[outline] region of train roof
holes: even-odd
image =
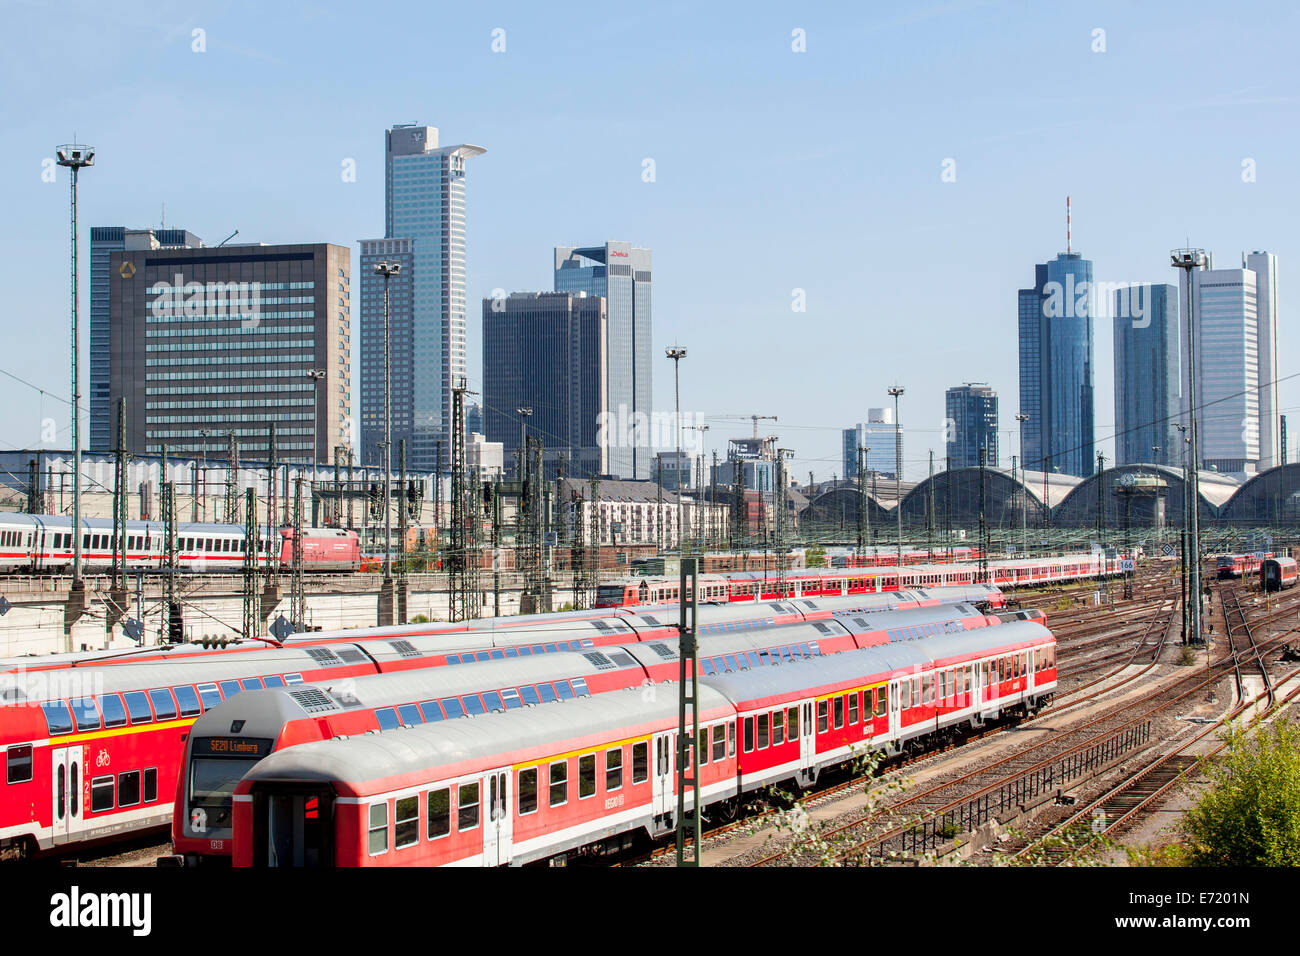
[[[905,643],[894,643],[793,662],[789,666],[760,668],[711,676],[700,680],[736,703],[795,693],[801,690],[902,670],[919,668],[937,659],[986,653],[1010,645],[1050,636],[1048,629],[1035,622],[1023,621],[933,637]]]
[[[585,739],[604,742],[611,733],[637,732],[637,727],[675,725],[678,714],[677,693],[665,684],[652,694],[637,688],[489,714],[350,738],[307,743],[272,753],[246,773],[243,781],[314,780],[353,784],[395,777],[433,767],[445,767],[485,760],[496,760],[509,753],[512,764],[552,756],[556,743]],[[698,695],[700,716],[705,719],[728,704],[724,697],[703,684]]]

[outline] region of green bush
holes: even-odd
[[[810,547],[805,553],[805,564],[806,568],[824,567],[826,551],[821,547]]]
[[[1207,767],[1212,787],[1186,815],[1182,824],[1186,864],[1196,866],[1300,866],[1300,725],[1280,718],[1251,737],[1235,726],[1228,732],[1226,758]]]
[[[428,616],[424,614],[416,614],[410,621],[410,623],[415,624],[429,623],[430,620]]]

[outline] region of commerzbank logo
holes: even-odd
[[[158,281],[149,290],[156,294],[149,306],[151,315],[157,318],[176,317],[218,319],[225,318],[239,318],[243,329],[256,328],[260,322],[261,282],[212,282],[184,281],[183,274],[174,274],[174,282]]]

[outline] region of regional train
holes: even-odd
[[[1273,558],[1273,552],[1260,552],[1220,555],[1216,560],[1217,576],[1221,579],[1242,579],[1258,572],[1262,561]]]
[[[1275,591],[1295,586],[1300,576],[1297,567],[1297,561],[1291,557],[1265,558],[1260,564],[1260,585],[1263,591]]]
[[[680,671],[678,640],[605,647],[599,650],[361,678],[332,685],[306,686],[247,693],[209,711],[196,721],[186,744],[184,771],[179,776],[172,830],[175,859],[191,866],[206,861],[229,861],[231,844],[231,796],[238,779],[266,754],[311,741],[364,734],[514,709],[679,679]],[[718,633],[701,638],[698,665],[699,676],[736,672],[866,647],[976,629],[1013,620],[1042,620],[1039,610],[987,614],[969,604],[962,603],[927,609],[790,624],[741,633]]]
[[[865,569],[848,568],[791,570],[782,576],[752,572],[698,576],[699,602],[739,602],[882,592],[900,589],[984,584],[998,587],[1039,585],[1119,573],[1120,561],[1106,561],[1099,553],[992,562],[983,571],[976,565],[926,565]],[[596,606],[607,607],[678,601],[679,577],[647,577],[611,582],[598,586]]]
[[[549,654],[564,650],[587,651],[606,645],[661,641],[678,637],[674,609],[650,608],[597,613],[588,611],[449,624],[431,624],[311,634],[277,647],[237,647],[208,652],[183,644],[168,653],[84,661],[75,655],[55,666],[16,666],[0,673],[0,749],[7,777],[0,793],[0,855],[20,855],[124,835],[168,823],[186,736],[196,718],[222,701],[244,691],[319,682],[331,683],[366,675]],[[700,636],[733,631],[939,601],[946,588],[916,592],[700,608],[697,623]],[[1001,593],[983,586],[956,592],[958,600],[981,594],[988,604],[1001,604]]]
[[[649,695],[631,688],[566,702],[358,736],[310,742],[269,754],[246,772],[233,793],[234,863],[240,866],[339,866],[518,865],[562,860],[668,834],[676,824],[676,693]],[[822,771],[853,759],[863,747],[895,752],[1006,714],[1034,712],[1056,688],[1055,639],[1049,630],[1035,621],[1019,621],[962,633],[892,644],[701,678],[698,697],[699,737],[688,744],[699,756],[699,795],[706,814],[733,815],[745,794],[786,780],[810,786]]]
[[[40,573],[61,572],[71,568],[74,548],[72,522],[69,517],[7,513],[0,516],[0,571]],[[177,522],[176,529],[176,567],[184,571],[238,571],[243,568],[246,551],[243,525]],[[329,528],[303,528],[303,561],[306,572],[355,571],[360,567],[360,547],[356,531]],[[127,521],[126,526],[126,569],[131,570],[155,570],[167,565],[167,552],[163,524],[159,521]],[[109,571],[113,561],[113,521],[105,519],[81,519],[83,571]],[[294,529],[280,528],[269,538],[264,531],[258,534],[257,561],[262,567],[278,562],[287,567],[293,560]]]

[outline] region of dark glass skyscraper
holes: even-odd
[[[617,447],[617,436],[601,432],[607,406],[607,323],[605,302],[601,297],[547,292],[512,294],[506,298],[483,299],[483,421],[488,441],[502,443],[507,472],[520,445],[521,429],[516,409],[526,406],[532,410],[526,420],[528,435],[542,439],[546,475],[553,478],[560,454],[565,456],[567,474],[580,479],[607,473],[607,447]]]
[[[1114,356],[1114,382],[1117,465],[1148,463],[1182,466],[1182,444],[1174,427],[1180,420],[1180,328],[1177,287],[1166,284],[1144,284],[1115,290],[1113,302]]]
[[[1093,290],[1093,262],[1069,251],[1044,264],[1035,265],[1035,287],[1018,291],[1018,310],[1020,361],[1020,410],[1030,416],[1025,426],[1025,455],[1028,469],[1054,471],[1086,478],[1094,472],[1093,317],[1096,305]]]
[[[621,421],[636,422],[635,416],[649,416],[653,409],[651,308],[652,274],[650,250],[632,247],[630,243],[611,241],[597,247],[556,247],[554,251],[555,292],[581,292],[606,298],[609,330],[608,374],[609,414]],[[609,472],[625,479],[648,479],[652,477],[654,448],[633,441],[630,446],[612,447],[609,453]]]
[[[997,394],[985,384],[968,383],[950,388],[946,391],[946,414],[949,421],[950,437],[945,446],[949,468],[971,467],[980,465],[980,448],[985,450],[985,466],[999,467],[998,430],[999,415]]]

